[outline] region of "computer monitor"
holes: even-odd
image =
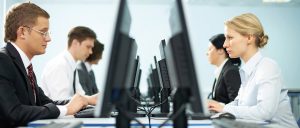
[[[140,72],[141,74],[140,70],[140,66],[139,57],[138,55],[136,59],[135,59],[133,72],[132,72],[133,74],[132,75],[134,76],[130,83],[131,83],[131,85],[129,89],[130,94],[132,98],[133,99],[129,100],[129,104],[128,102],[129,107],[129,111],[132,112],[136,113],[137,111],[137,107],[140,102],[140,92],[138,87],[140,77],[139,79],[140,75],[141,77]]]
[[[141,95],[139,87],[140,89],[140,80],[142,75],[142,71],[140,67],[139,71],[138,75],[139,75],[137,80],[137,84],[134,84],[138,87],[135,87],[139,89],[138,91],[139,95],[140,98]]]
[[[160,104],[161,100],[160,102],[160,94],[161,88],[159,80],[159,74],[156,56],[154,56],[154,62],[155,68],[152,69],[152,74],[153,78],[152,76],[153,80],[152,78],[153,84],[152,84],[153,86],[154,96],[154,100],[155,104]]]
[[[203,114],[204,112],[204,107],[201,100],[200,89],[197,79],[192,53],[191,46],[189,38],[184,14],[183,5],[181,0],[176,0],[174,4],[171,9],[170,19],[170,23],[172,35],[166,47],[166,56],[167,66],[169,73],[170,80],[173,91],[175,88],[175,92],[173,96],[173,112],[178,114],[178,116],[174,118],[173,122],[173,126],[176,128],[187,127],[187,116],[185,112],[185,107],[189,105],[191,106],[191,112]]]
[[[129,36],[130,25],[131,23],[131,18],[130,14],[126,0],[120,0],[119,5],[117,17],[115,25],[114,36],[113,34],[112,44],[109,63],[106,75],[106,79],[103,92],[103,95],[99,96],[97,104],[95,110],[95,117],[110,117],[113,107],[115,107],[119,113],[116,118],[116,127],[129,127],[131,120],[125,116],[124,112],[127,112],[128,108],[128,96],[126,92],[130,87],[131,81],[135,76],[132,75],[134,70],[134,64],[137,51],[137,45],[134,40],[134,39]]]
[[[139,86],[139,81],[141,76],[140,61],[139,57],[138,55],[135,61],[135,75],[133,87],[136,88],[140,87]]]
[[[150,97],[153,102],[154,100],[154,104],[159,104],[160,102],[159,96],[160,88],[158,77],[158,74],[157,69],[152,66],[152,64],[150,64],[149,73],[147,78],[148,88],[148,97]]]
[[[166,45],[165,40],[162,40],[159,46],[160,50],[161,58],[162,59],[157,62],[156,63],[157,70],[158,72],[159,82],[161,87],[160,96],[160,103],[161,103],[160,107],[161,113],[169,113],[170,111],[169,97],[171,92],[171,87],[169,77],[168,71],[166,63],[165,54],[165,49]]]

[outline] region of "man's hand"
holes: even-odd
[[[66,103],[67,111],[67,115],[73,115],[84,107],[86,107],[88,105],[88,101],[85,99],[86,98],[76,93],[71,99],[69,103],[67,105]]]
[[[98,100],[99,93],[89,96],[86,95],[84,96],[86,100],[87,100],[89,105],[96,105],[96,104]]]

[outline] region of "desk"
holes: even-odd
[[[37,127],[42,126],[46,124],[48,124],[53,121],[58,122],[65,122],[78,121],[82,121],[83,123],[83,127],[114,127],[115,123],[115,118],[62,118],[60,119],[55,119],[39,120],[31,122],[30,122],[28,126],[31,127]],[[198,127],[205,128],[213,128],[212,121],[210,120],[188,120],[189,127],[194,128],[200,128]],[[151,118],[151,127],[157,127],[164,122],[166,118]],[[147,127],[149,123],[148,120],[148,118],[144,117],[140,118],[136,118]],[[172,127],[172,121],[169,121],[164,128],[168,128]],[[131,126],[138,126],[140,125],[135,122],[133,122],[132,121]]]

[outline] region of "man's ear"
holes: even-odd
[[[73,39],[72,43],[71,44],[71,45],[76,46],[77,46],[81,43],[76,39]]]
[[[23,27],[19,27],[17,30],[17,39],[19,37],[23,39],[25,39],[25,28]]]

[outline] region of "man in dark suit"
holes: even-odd
[[[234,100],[238,93],[240,87],[241,81],[239,73],[239,69],[238,66],[239,66],[241,62],[239,58],[229,58],[229,56],[225,49],[223,47],[223,43],[224,45],[225,38],[224,34],[218,34],[210,38],[210,42],[207,54],[209,62],[217,67],[215,71],[215,78],[213,86],[211,96],[212,94],[212,99],[226,104]]]
[[[36,79],[31,62],[32,58],[36,55],[44,54],[47,44],[51,40],[48,32],[50,15],[44,10],[38,6],[32,3],[23,3],[11,8],[6,17],[5,24],[5,42],[7,43],[5,47],[1,48],[0,53],[0,127],[14,127],[27,125],[27,123],[34,120],[56,118],[60,116],[72,115],[78,111],[83,107],[87,105],[87,100],[83,97],[79,95],[75,95],[70,101],[53,101],[46,96],[45,96],[43,91],[37,84]]]
[[[85,92],[86,95],[93,95],[98,93],[98,89],[96,83],[95,76],[92,67],[92,65],[94,65],[98,64],[99,60],[102,58],[102,54],[104,49],[104,45],[97,40],[95,40],[93,49],[91,50],[93,51],[85,61],[86,62],[80,62],[77,67],[77,69],[79,77],[79,81],[82,87]]]

